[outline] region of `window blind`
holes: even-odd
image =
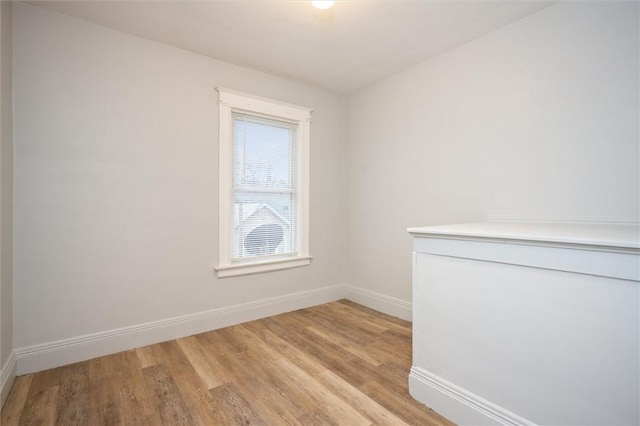
[[[296,124],[269,119],[242,113],[234,112],[232,116],[233,124],[233,207],[234,225],[232,239],[232,261],[258,257],[292,255],[296,253],[295,199],[296,195],[295,168],[295,140]]]

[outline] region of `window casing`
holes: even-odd
[[[311,259],[309,252],[309,158],[310,109],[258,97],[219,87],[219,262],[216,268],[219,277],[250,274],[308,265]]]

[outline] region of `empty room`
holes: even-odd
[[[640,5],[639,1],[391,0],[32,1],[0,0],[0,425],[640,425]]]

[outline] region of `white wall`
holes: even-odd
[[[13,229],[13,145],[12,47],[12,2],[0,2],[0,177],[2,182],[0,186],[0,406],[6,397],[15,373],[15,366],[13,354]]]
[[[406,227],[485,220],[489,215],[519,218],[639,221],[639,180],[638,81],[639,69],[638,2],[568,2],[557,4],[460,47],[360,90],[347,99],[347,283],[404,300],[411,301],[411,240]]]
[[[13,285],[12,281],[13,243],[12,235],[13,199],[13,152],[12,113],[12,3],[2,1],[0,5],[0,177],[1,181],[0,190],[0,325],[0,407],[7,394],[15,372],[15,365],[13,362]]]
[[[15,176],[15,346],[19,348],[275,297],[344,283],[344,99],[328,92],[232,65],[19,3],[14,10]],[[217,279],[212,269],[217,262],[218,97],[215,87],[222,86],[312,108],[311,155],[311,266],[251,276]]]

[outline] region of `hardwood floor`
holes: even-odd
[[[262,425],[451,425],[447,420],[411,398],[408,393],[408,374],[411,363],[411,324],[348,301],[342,300],[326,304],[180,339],[144,347],[17,378],[1,413],[2,425]]]

